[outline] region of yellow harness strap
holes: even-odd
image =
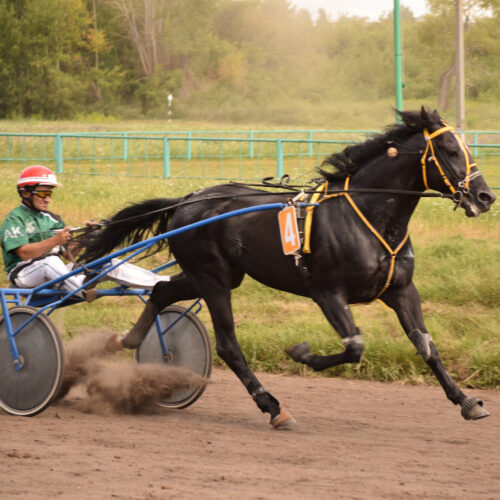
[[[314,206],[308,206],[306,209],[306,215],[304,225],[304,241],[302,251],[302,253],[311,253],[310,244],[310,238]],[[325,182],[317,187],[308,203],[317,203],[319,199],[322,195],[327,190],[328,186],[328,182]]]
[[[403,247],[409,236],[408,228],[404,237],[397,247],[393,250],[390,246],[364,215],[348,193],[350,177],[346,177],[344,188],[345,192],[326,195],[328,186],[327,182],[319,186],[311,198],[310,203],[322,203],[328,199],[341,196],[345,197],[357,215],[380,242],[391,256],[390,266],[388,276],[382,289],[374,299],[377,299],[386,291],[389,286],[393,276],[396,258],[398,253]],[[311,230],[314,206],[309,206],[307,209],[304,231],[304,243],[302,253],[311,253],[310,244],[310,234]]]

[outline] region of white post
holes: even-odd
[[[168,122],[171,122],[172,110],[172,106],[173,96],[174,95],[170,94],[168,96]]]

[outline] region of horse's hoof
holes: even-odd
[[[86,302],[90,303],[96,300],[98,296],[98,293],[96,288],[92,288],[90,289],[86,289],[82,290],[82,294]]]
[[[307,342],[302,342],[304,343],[297,344],[290,347],[285,350],[285,353],[292,358],[295,362],[304,362],[304,357],[310,353],[310,344]]]
[[[475,398],[467,397],[462,404],[462,408],[461,413],[464,419],[469,420],[477,420],[489,416],[490,414],[483,406],[483,402]]]
[[[116,352],[120,351],[124,349],[124,346],[122,342],[124,337],[124,335],[120,334],[112,334],[108,339],[106,343],[105,348],[107,352]]]
[[[287,410],[280,406],[280,413],[274,417],[271,421],[273,427],[278,430],[286,430],[291,428],[297,422],[294,418]]]

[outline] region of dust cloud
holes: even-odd
[[[77,394],[76,404],[81,411],[89,413],[112,414],[156,413],[159,409],[158,400],[170,397],[175,391],[206,386],[207,380],[186,369],[166,365],[142,363],[136,363],[122,353],[111,354],[106,351],[105,344],[111,332],[104,330],[77,335],[65,345],[65,370],[61,387],[56,399],[60,400],[66,397],[71,390],[73,394]]]

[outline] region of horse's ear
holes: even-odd
[[[421,109],[420,115],[423,121],[429,121],[429,115],[424,106],[422,106]]]

